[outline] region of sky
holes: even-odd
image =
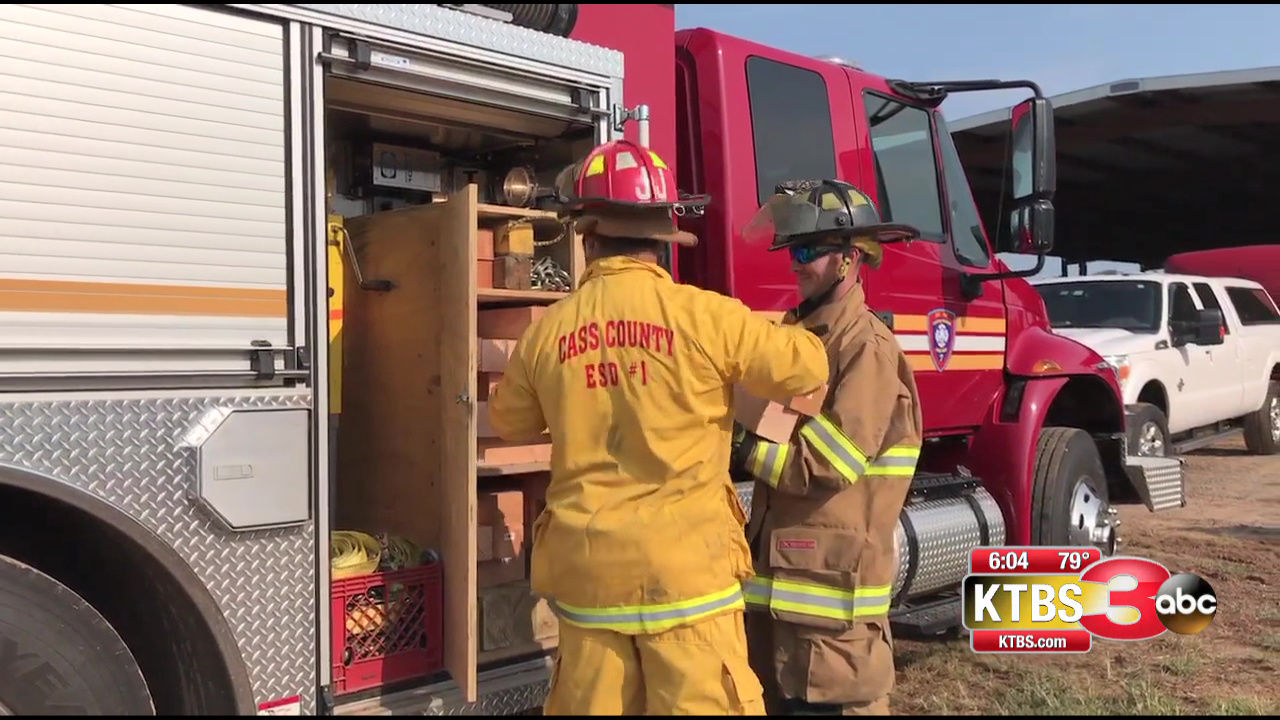
[[[1028,79],[1037,82],[1048,96],[1123,79],[1280,65],[1280,49],[1268,29],[1280,26],[1280,6],[1211,4],[1164,5],[898,5],[876,4],[834,5],[786,4],[740,5],[676,4],[677,27],[706,27],[804,55],[837,55],[856,62],[870,73],[913,80]],[[942,107],[951,120],[1010,105],[1026,96],[1026,90],[955,94]]]
[[[1154,5],[1114,4],[1092,5],[900,5],[878,4],[838,5],[786,4],[735,5],[676,4],[676,27],[705,27],[803,55],[836,55],[858,63],[862,69],[883,76],[916,80],[1021,79],[1035,81],[1048,96],[1127,79],[1280,65],[1280,48],[1266,28],[1280,27],[1280,6],[1225,4]],[[1025,89],[954,94],[942,106],[947,119],[955,120],[990,110],[1005,109],[1028,95]],[[1137,264],[1098,262],[1088,265],[1088,273],[1109,270],[1138,270]],[[1015,270],[1034,266],[1035,256],[999,255]],[[1061,275],[1061,261],[1051,256],[1039,276]],[[1075,265],[1068,267],[1068,274],[1079,274]]]

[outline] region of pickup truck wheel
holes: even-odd
[[[1142,456],[1151,456],[1162,457],[1170,454],[1168,425],[1166,416],[1159,408],[1148,403],[1135,404],[1131,420],[1128,444],[1129,452]]]
[[[45,573],[7,557],[0,556],[0,715],[154,715],[154,708],[147,684],[131,652],[104,618],[77,594]]]
[[[1254,454],[1269,455],[1280,452],[1280,383],[1272,380],[1268,386],[1267,396],[1260,409],[1246,417],[1244,425],[1244,437],[1247,449]]]
[[[1115,532],[1110,520],[1109,498],[1105,473],[1096,444],[1088,433],[1080,429],[1064,427],[1047,427],[1040,432],[1033,481],[1033,516],[1032,536],[1038,545],[1097,546],[1105,556],[1113,554],[1115,547]]]

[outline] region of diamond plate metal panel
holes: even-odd
[[[184,435],[205,412],[218,407],[309,407],[308,395],[193,396],[158,399],[106,399],[0,403],[0,462],[30,469],[87,491],[123,510],[172,545],[207,586],[230,625],[247,666],[257,702],[301,694],[303,714],[315,713],[313,689],[317,685],[315,536],[313,523],[295,528],[236,533],[223,530],[188,497],[195,466],[191,450],[179,448]]]
[[[968,572],[970,549],[982,545],[980,529],[972,507],[962,498],[940,498],[911,505],[906,508],[918,540],[920,556],[917,574],[913,580],[908,597],[916,597],[958,584]],[[1005,526],[1002,513],[993,497],[981,487],[973,491],[990,529],[989,545],[1002,545],[1005,541]],[[900,519],[896,530],[899,552],[898,574],[891,591],[896,594],[906,579],[910,551]]]
[[[623,55],[616,50],[565,38],[464,12],[427,4],[297,4],[302,8],[482,48],[489,49],[517,57],[563,66],[612,77],[623,77]]]
[[[550,677],[545,672],[546,679],[529,683],[521,686],[484,694],[477,703],[435,708],[424,714],[435,715],[512,715],[525,714],[532,709],[541,709],[549,691]]]

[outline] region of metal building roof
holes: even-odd
[[[1054,96],[1058,174],[1054,255],[1072,259],[1110,259],[1132,261],[1156,267],[1171,253],[1205,248],[1274,241],[1275,219],[1267,211],[1279,204],[1280,164],[1273,161],[1280,147],[1280,66],[1253,69],[1122,80]],[[997,211],[1010,109],[1005,108],[949,122],[985,221],[991,229]]]

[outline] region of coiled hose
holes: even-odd
[[[381,543],[371,535],[356,531],[332,531],[330,545],[331,563],[331,575],[333,579],[341,579],[375,572],[379,566],[382,554]]]

